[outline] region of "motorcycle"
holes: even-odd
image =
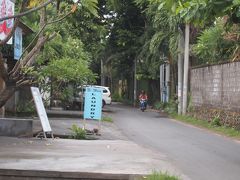
[[[147,101],[145,99],[141,99],[140,102],[140,108],[143,113],[146,109],[147,105]]]

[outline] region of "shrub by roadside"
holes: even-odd
[[[192,117],[190,112],[188,115],[178,115],[177,112],[177,102],[172,100],[170,100],[169,103],[165,103],[159,102],[155,103],[154,108],[159,110],[163,110],[165,112],[171,117],[177,120],[200,127],[208,129],[215,132],[229,137],[233,137],[239,139],[240,139],[240,132],[239,130],[229,126],[227,126],[221,123],[219,116],[215,116],[210,120],[200,118]]]
[[[147,176],[142,178],[142,180],[179,180],[181,179],[175,176],[169,175],[166,171],[165,173],[159,172],[154,171],[153,173]]]

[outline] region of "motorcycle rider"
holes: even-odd
[[[141,90],[141,92],[139,96],[139,101],[141,101],[139,102],[144,101],[144,105],[145,109],[146,109],[148,97],[144,90]]]

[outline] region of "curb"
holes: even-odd
[[[66,179],[71,180],[69,179],[86,180],[139,180],[142,176],[143,175],[131,174],[121,174],[101,173],[80,172],[66,172],[54,171],[34,170],[27,170],[7,169],[0,169],[0,180],[2,179],[6,179],[10,180],[14,179],[23,180],[27,179],[36,180],[40,180],[44,179],[51,180],[62,179]]]

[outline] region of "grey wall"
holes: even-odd
[[[32,137],[33,135],[33,124],[32,119],[22,119],[4,118],[0,118],[0,136],[25,136]]]
[[[229,63],[205,67],[193,69],[191,71],[191,89],[192,105],[196,107],[216,108],[238,112],[240,112],[240,62]]]

